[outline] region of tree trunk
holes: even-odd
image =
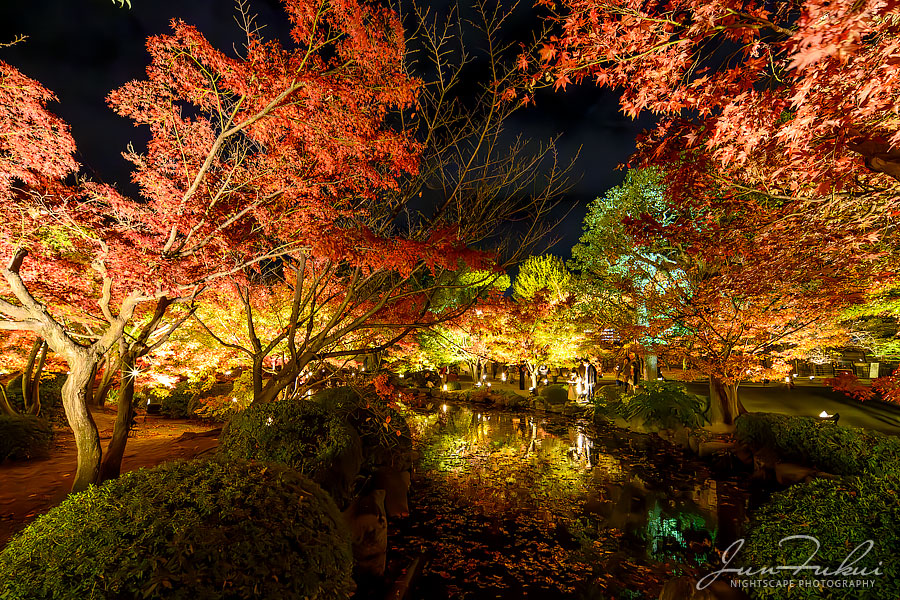
[[[88,408],[88,392],[92,383],[91,378],[97,363],[84,356],[78,359],[69,358],[70,372],[62,388],[62,400],[68,422],[74,433],[77,451],[77,470],[72,486],[72,492],[82,491],[98,480],[102,452],[97,427]]]
[[[0,383],[0,411],[2,411],[2,414],[6,414],[11,416],[15,416],[18,414],[15,410],[11,405],[8,398],[6,390],[6,386]]]
[[[100,473],[100,482],[119,477],[121,470],[121,465],[133,417],[134,377],[130,372],[134,364],[125,356],[120,373],[120,389],[116,420],[113,433],[104,456]]]
[[[111,353],[104,361],[103,372],[101,376],[99,384],[94,391],[92,402],[99,407],[103,407],[113,384],[115,374],[117,371],[115,367],[115,362]]]
[[[654,354],[649,354],[644,357],[643,364],[643,371],[642,376],[645,381],[656,381],[658,377],[658,357]]]
[[[32,393],[32,375],[36,359],[39,351],[44,343],[42,339],[38,337],[33,344],[28,356],[27,364],[22,373],[21,386],[22,396],[25,407],[27,409]]]
[[[738,393],[738,383],[727,384],[718,378],[709,376],[710,405],[708,417],[712,425],[721,424],[732,426],[739,415],[747,412],[740,401]]]
[[[31,397],[25,399],[25,406],[28,413],[36,416],[40,415],[41,408],[40,393],[40,381],[49,347],[46,343],[42,343],[41,351],[37,365],[34,370],[31,386]]]

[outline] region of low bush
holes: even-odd
[[[608,404],[611,412],[628,420],[642,420],[645,425],[668,429],[680,426],[695,428],[701,427],[706,421],[703,415],[704,403],[699,397],[686,391],[685,387],[680,383],[665,381],[647,381],[636,392],[622,395],[620,402]]]
[[[171,462],[149,470],[141,469],[72,496],[30,525],[0,552],[0,598],[75,600],[133,598],[199,599],[284,598],[328,600],[348,598],[352,592],[352,556],[348,531],[333,501],[317,485],[293,471],[277,465],[236,461]]]
[[[312,400],[282,400],[269,403],[256,404],[237,414],[230,420],[221,437],[218,449],[219,455],[232,458],[277,462],[288,466],[320,482],[342,454],[352,447],[353,440],[347,426],[341,418]]]
[[[820,548],[809,564],[836,569],[858,545],[870,540],[874,542],[871,551],[855,564],[853,568],[880,569],[883,574],[870,576],[853,576],[852,579],[875,580],[872,587],[821,590],[802,586],[791,590],[791,598],[856,598],[877,600],[900,597],[900,563],[896,559],[900,551],[900,530],[896,527],[900,519],[900,479],[893,475],[886,477],[855,477],[842,480],[818,479],[775,493],[770,500],[752,515],[746,543],[737,555],[736,563],[754,570],[764,566],[803,565],[817,547],[809,540],[790,540],[778,545],[784,537],[802,535],[817,538]],[[783,598],[785,589],[763,587],[754,589],[757,598]],[[824,579],[811,572],[796,574],[786,570],[785,577],[798,579],[807,575],[811,579]],[[838,576],[830,579],[840,580],[852,578]],[[855,554],[854,559],[862,554],[863,548]]]
[[[7,459],[20,460],[46,456],[49,450],[53,435],[52,429],[47,420],[31,415],[5,415],[0,415],[0,463]]]
[[[568,399],[568,391],[566,386],[554,384],[546,387],[542,390],[541,395],[546,401],[552,404],[564,404]]]
[[[783,459],[812,466],[824,471],[839,475],[855,475],[866,474],[878,476],[890,473],[900,473],[900,438],[869,430],[841,426],[815,417],[791,416],[763,413],[749,413],[740,416],[736,422],[736,436],[742,441],[755,448],[770,447]]]
[[[461,385],[459,381],[450,381],[446,383],[447,389],[447,391],[457,391],[461,390]]]

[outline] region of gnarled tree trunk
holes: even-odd
[[[710,405],[708,417],[712,424],[722,424],[731,426],[739,415],[747,412],[740,401],[738,393],[738,383],[727,383],[717,377],[709,376]]]
[[[96,361],[91,361],[86,351],[83,356],[68,359],[70,372],[62,388],[62,401],[68,422],[74,433],[77,451],[77,468],[72,487],[73,492],[81,491],[98,481],[102,452],[97,427],[88,408],[88,395],[92,376],[96,367]]]

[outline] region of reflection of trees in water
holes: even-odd
[[[540,518],[575,523],[579,531],[621,531],[623,541],[636,552],[658,560],[672,559],[693,564],[709,564],[713,547],[737,538],[743,518],[743,494],[733,485],[717,484],[703,468],[671,454],[653,450],[644,438],[632,438],[580,425],[546,423],[541,417],[480,411],[454,405],[438,412],[439,424],[429,437],[423,453],[423,467],[443,480],[444,491],[462,506],[473,506],[484,516],[502,518],[518,511],[530,511]],[[720,503],[723,492],[729,500]]]
[[[423,467],[434,471],[447,479],[448,491],[462,502],[478,505],[485,514],[499,514],[515,510],[558,511],[573,512],[585,491],[585,483],[581,473],[586,443],[582,438],[579,460],[571,460],[569,442],[546,432],[539,418],[498,413],[484,413],[461,407],[453,407],[442,416],[443,424],[440,431],[431,438],[424,453]]]

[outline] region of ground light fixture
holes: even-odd
[[[824,421],[831,421],[835,424],[837,424],[839,417],[839,413],[832,414],[826,413],[828,412],[824,410],[819,413],[818,417]]]

